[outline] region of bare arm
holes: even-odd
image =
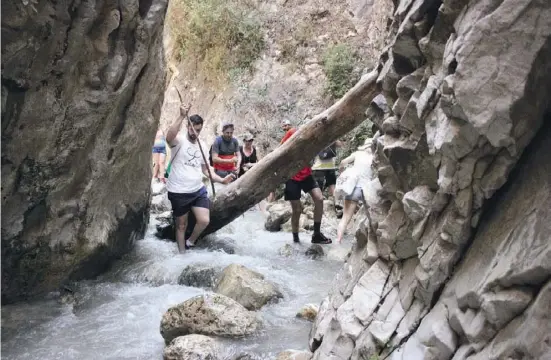
[[[212,181],[214,182],[227,184],[233,180],[233,175],[229,175],[224,178],[221,177],[216,174],[213,168],[207,165],[203,164],[202,165],[202,171],[204,175],[210,178],[211,175],[212,177]],[[210,170],[210,177],[209,175],[209,169]]]
[[[353,162],[355,160],[356,152],[354,152],[349,156],[341,161],[339,168],[342,168],[348,164]]]
[[[241,153],[242,152],[238,151],[235,153],[235,157],[236,155],[237,157],[236,169],[240,169],[240,165],[242,161]]]
[[[187,116],[187,115],[189,111],[190,105],[186,105],[188,106],[180,106],[180,114],[178,118],[168,129],[166,136],[166,140],[168,144],[172,146],[175,145],[174,141],[180,130],[182,123]]]

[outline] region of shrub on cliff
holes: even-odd
[[[175,0],[171,7],[169,22],[171,31],[175,44],[175,56],[178,61],[193,61],[197,63],[210,80],[227,81],[230,73],[237,71],[248,70],[259,56],[265,44],[261,24],[251,16],[253,9],[247,7],[245,3],[237,1],[213,0]]]
[[[325,51],[323,58],[323,67],[327,80],[326,91],[334,98],[340,98],[351,88],[358,79],[358,75],[355,71],[355,66],[357,62],[357,58],[354,52],[347,44],[343,43],[331,46]]]

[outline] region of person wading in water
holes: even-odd
[[[236,175],[238,174],[241,164],[241,154],[239,150],[239,144],[237,139],[233,137],[234,129],[233,124],[224,124],[222,130],[222,136],[218,136],[212,146],[211,154],[212,156],[213,166],[217,175],[224,177],[232,173]]]
[[[176,122],[170,126],[167,132],[166,139],[171,148],[172,157],[171,161],[172,165],[167,184],[168,198],[171,202],[173,214],[175,218],[176,236],[179,252],[183,253],[186,248],[193,247],[200,234],[206,227],[210,220],[209,200],[207,190],[202,181],[204,175],[209,176],[208,166],[203,159],[197,135],[202,131],[204,120],[198,115],[192,115],[186,126],[187,131],[183,134],[179,133],[182,123],[187,116],[190,106],[180,106],[180,115]],[[190,210],[197,221],[189,238],[185,240],[185,235],[188,222],[188,217]],[[229,174],[223,178],[217,175],[211,168],[212,181],[226,184],[231,182],[234,178],[234,174]],[[205,144],[201,142],[203,149]]]
[[[318,184],[312,176],[311,166],[307,166],[302,169],[294,176],[285,183],[285,200],[290,201],[292,210],[291,224],[294,242],[299,243],[300,241],[298,233],[300,216],[302,212],[301,195],[301,191],[311,194],[314,204],[314,233],[311,240],[312,243],[323,244],[329,244],[333,242],[321,233],[321,222],[323,214],[323,196]],[[282,125],[282,129],[286,132],[280,143],[281,145],[290,138],[297,130],[291,126],[290,121],[285,120]]]
[[[154,165],[153,172],[153,179],[157,179],[158,182],[167,180],[164,177],[165,169],[166,145],[165,137],[161,129],[159,129],[156,134],[152,151],[152,160]]]

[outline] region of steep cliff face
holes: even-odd
[[[2,4],[2,276],[2,302],[12,301],[54,289],[67,280],[93,276],[107,267],[111,259],[124,253],[143,232],[146,225],[150,183],[150,151],[163,99],[165,73],[162,46],[163,23],[167,4],[167,0],[121,1],[11,1]]]
[[[469,359],[545,359],[551,354],[551,240],[551,118],[549,114],[551,94],[551,3],[544,1],[401,0],[396,2],[394,18],[395,38],[381,60],[380,85],[391,109],[378,124],[381,130],[374,139],[375,158],[374,165],[378,180],[378,196],[370,201],[371,222],[364,220],[356,231],[357,242],[328,297],[324,300],[310,335],[310,346],[316,359],[390,359],[394,360]]]

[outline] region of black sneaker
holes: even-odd
[[[312,235],[312,239],[311,242],[315,244],[331,244],[332,242],[332,240],[327,238],[327,237],[320,232],[320,233]]]

